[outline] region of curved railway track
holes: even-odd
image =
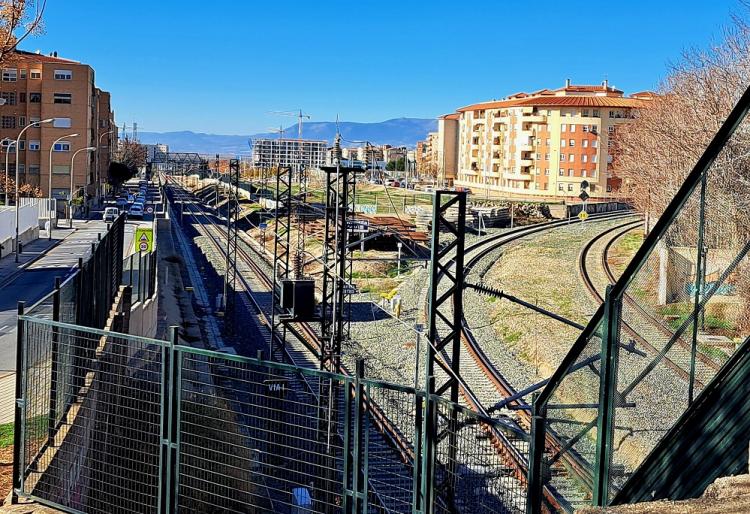
[[[516,397],[517,391],[496,367],[473,335],[463,315],[462,317],[461,341],[466,352],[462,352],[461,375],[470,389],[473,385],[485,388],[482,384],[489,384],[491,390],[482,395],[494,404],[498,396],[505,398]],[[484,239],[465,247],[466,260],[465,264],[466,276],[479,262],[496,249],[530,235],[580,222],[568,220],[559,220],[541,224],[517,228]],[[524,485],[527,479],[527,464],[524,453],[502,433],[489,434],[495,447],[499,449],[503,457],[510,456],[508,464],[515,467],[517,476]],[[552,511],[570,510],[570,506],[565,499],[554,487],[547,485],[543,490],[548,509]],[[521,397],[508,402],[508,407],[518,412],[518,423],[527,431],[531,430],[531,415],[529,406]],[[590,484],[592,479],[589,469],[573,455],[565,453],[566,465],[577,474],[580,480]],[[490,415],[482,401],[476,394],[462,385],[461,396],[468,405],[478,412],[486,416]],[[632,215],[620,213],[608,213],[589,217],[587,223],[617,219]],[[565,446],[554,434],[548,433],[546,443],[549,448],[559,451]],[[443,353],[442,357],[445,363],[450,362],[449,356]]]
[[[636,227],[628,225],[612,228],[592,238],[582,250],[579,259],[579,271],[586,288],[597,303],[605,299],[594,283],[587,263],[589,254],[597,243],[607,237],[611,237],[606,243],[601,253],[599,263],[610,285],[618,281],[609,262],[609,253],[615,242]],[[622,327],[631,339],[654,355],[660,355],[662,351],[640,334],[655,331],[658,336],[669,340],[675,334],[667,326],[630,296],[626,294],[624,298],[624,304],[635,312],[644,322],[644,326],[634,327],[632,322],[622,321]],[[681,379],[686,381],[690,381],[690,374],[686,367],[685,362],[689,363],[692,344],[681,337],[677,340],[677,347],[684,351],[672,357],[665,355],[662,358],[664,365],[672,371]],[[701,352],[696,352],[696,358],[698,362],[715,372],[722,366]],[[695,384],[701,388],[705,385],[696,377]]]

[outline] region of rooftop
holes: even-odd
[[[525,106],[562,106],[633,108],[643,107],[645,101],[653,99],[656,95],[651,92],[646,91],[635,93],[628,97],[623,96],[623,91],[608,85],[606,81],[599,85],[572,85],[568,80],[564,87],[556,89],[543,89],[529,93],[521,92],[509,96],[504,99],[477,103],[456,109],[458,113],[478,110]],[[447,118],[447,114],[441,118]]]
[[[53,63],[82,64],[78,61],[58,57],[56,51],[51,55],[45,55],[39,52],[32,52],[21,50],[17,50],[8,56],[9,60],[30,62]]]

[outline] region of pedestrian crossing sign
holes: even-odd
[[[153,251],[153,229],[150,227],[137,227],[135,235],[135,241],[136,249],[140,252],[145,253],[149,253]]]
[[[586,211],[582,211],[578,214],[578,217],[581,221],[585,221],[589,216],[587,212]]]

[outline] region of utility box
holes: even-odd
[[[303,280],[294,280],[294,286],[292,314],[294,319],[301,321],[308,321],[313,319],[315,310],[315,280],[305,279]]]
[[[294,280],[281,280],[279,288],[280,308],[290,310],[294,307]]]

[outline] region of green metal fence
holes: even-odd
[[[362,360],[352,377],[175,344],[176,328],[171,341],[149,339],[23,315],[19,317],[22,379],[17,395],[21,422],[17,493],[72,512],[103,513],[138,512],[337,512],[412,513],[423,490],[450,479],[456,494],[449,505],[437,490],[436,501],[420,512],[523,512],[526,492],[489,441],[489,430],[503,430],[496,421],[415,389],[366,379]],[[422,429],[422,413],[430,400],[441,423],[447,423],[455,412],[458,447],[456,463],[445,462],[449,453],[441,440],[429,443]],[[423,472],[422,452],[427,443],[437,445],[433,474]]]
[[[746,116],[750,103],[750,88],[743,96],[615,285],[608,289],[605,304],[600,307],[533,406],[536,426],[529,477],[532,512],[540,512],[544,504],[544,488],[555,488],[567,500],[566,511],[589,503],[608,505],[678,419],[683,415],[750,332],[750,284],[747,279],[750,266],[750,216],[746,203],[750,158],[745,150],[750,126]]]

